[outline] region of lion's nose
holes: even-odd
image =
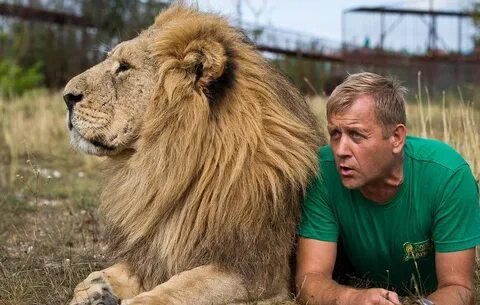
[[[69,111],[72,112],[73,108],[74,105],[82,100],[83,96],[83,94],[78,94],[68,93],[63,96],[63,98],[66,104]]]

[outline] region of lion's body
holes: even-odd
[[[70,106],[73,144],[85,152],[110,155],[106,183],[102,196],[101,210],[105,215],[109,245],[108,253],[115,262],[121,262],[138,280],[142,291],[156,291],[176,275],[204,266],[215,266],[215,270],[233,276],[238,289],[245,290],[248,297],[226,297],[227,301],[271,298],[286,291],[290,277],[288,257],[292,253],[300,201],[309,179],[316,171],[316,151],[322,140],[313,117],[301,95],[284,78],[274,71],[238,31],[231,27],[220,17],[199,13],[189,8],[174,7],[159,15],[153,26],[125,45],[112,52],[112,63],[101,63],[98,72],[95,67],[74,79],[67,85],[66,94],[82,95],[82,100]],[[116,70],[111,85],[94,86],[87,79],[106,79],[91,73],[112,73],[115,68],[105,69],[102,65],[118,67],[124,61],[129,61],[132,67],[143,72]],[[94,124],[96,117],[103,117],[105,113],[113,113],[100,128]],[[126,91],[126,99],[116,93],[94,92],[107,88]],[[112,100],[129,105],[117,106]],[[89,99],[84,92],[93,92]],[[122,85],[136,87],[121,89]]]

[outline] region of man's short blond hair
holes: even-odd
[[[349,75],[343,83],[336,87],[328,99],[327,104],[327,118],[341,113],[348,109],[359,96],[366,95],[370,96],[374,99],[375,115],[378,121],[383,126],[384,135],[389,135],[393,127],[399,124],[406,124],[405,95],[407,91],[405,87],[401,86],[399,82],[395,79],[368,72],[363,72]]]

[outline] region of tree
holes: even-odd
[[[472,1],[471,6],[471,12],[473,24],[475,28],[475,32],[472,37],[473,42],[474,46],[474,52],[478,54],[479,52],[480,54],[480,1]]]
[[[65,13],[67,17],[72,16],[84,17],[91,22],[91,26],[82,26],[56,23],[39,21],[31,19],[27,20],[0,16],[0,57],[13,61],[21,70],[36,66],[43,75],[46,85],[51,88],[61,88],[68,79],[102,59],[106,51],[122,40],[129,39],[136,35],[141,29],[150,25],[159,11],[168,5],[168,1],[148,0],[82,0],[78,1],[70,0],[24,0],[14,2],[27,8],[33,8],[48,13]],[[43,63],[40,68],[39,63]]]

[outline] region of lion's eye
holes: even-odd
[[[128,70],[131,68],[131,65],[126,62],[120,62],[120,63],[116,71],[117,74]]]

